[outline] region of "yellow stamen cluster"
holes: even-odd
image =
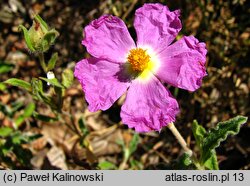
[[[131,49],[129,54],[127,58],[128,62],[130,63],[131,67],[134,71],[141,72],[147,68],[148,66],[149,60],[150,62],[150,57],[147,53],[146,50],[144,50],[140,48],[135,48],[137,49]]]

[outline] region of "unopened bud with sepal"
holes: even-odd
[[[22,25],[19,26],[19,27],[23,32],[26,44],[27,44],[28,49],[32,52],[43,52],[47,51],[50,47],[50,46],[54,44],[55,40],[59,35],[59,33],[53,28],[54,29],[50,29],[45,21],[38,15],[37,14],[34,18],[33,23],[29,30],[28,30]]]

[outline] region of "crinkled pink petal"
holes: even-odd
[[[179,88],[185,89],[191,91],[198,89],[201,85],[203,77],[207,75],[205,67],[206,59],[206,54],[207,52],[205,43],[198,41],[193,35],[188,37],[184,37],[173,44],[167,48],[159,54],[159,58],[161,62],[161,66],[156,74],[157,77],[167,83]]]
[[[84,30],[85,34],[85,37],[82,43],[86,47],[88,52],[93,56],[97,58],[107,59],[107,60],[118,63],[124,63],[126,60],[126,56],[128,52],[131,48],[135,47],[135,44],[129,33],[125,24],[120,18],[113,16],[109,15],[105,15],[93,21],[87,26],[86,26]]]
[[[102,59],[91,58],[89,59],[84,59],[77,63],[75,69],[74,74],[75,76],[81,84],[84,92],[85,92],[85,97],[89,105],[89,110],[93,112],[99,110],[105,110],[111,107],[111,106],[127,89],[130,83],[126,79],[122,79],[123,77],[123,73],[120,68],[119,64],[113,63],[107,61]]]
[[[144,4],[144,6],[136,10],[135,17],[134,26],[136,30],[137,36],[137,46],[146,45],[152,47],[156,52],[160,52],[170,44],[175,38],[182,27],[180,19],[178,18],[180,15],[180,11],[176,10],[172,12],[168,9],[168,7],[158,3],[153,4]]]
[[[135,128],[136,131],[139,132],[160,131],[164,125],[165,127],[169,123],[175,121],[175,117],[179,110],[177,101],[172,97],[170,93],[161,83],[156,77],[152,75],[152,79],[148,82],[144,83],[137,81],[138,80],[133,81],[127,93],[126,99],[121,109],[121,114],[122,122],[130,128]]]

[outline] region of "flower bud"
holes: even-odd
[[[29,30],[28,30],[22,25],[19,26],[19,27],[23,32],[25,40],[26,43],[28,48],[33,52],[43,52],[47,51],[52,44],[54,44],[55,40],[59,35],[59,33],[54,29],[49,29],[49,28],[46,22],[38,15],[37,14],[34,18],[33,23]]]

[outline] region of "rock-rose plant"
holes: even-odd
[[[178,103],[165,86],[164,83],[193,92],[200,87],[203,77],[207,75],[205,67],[207,50],[205,43],[199,41],[193,36],[185,36],[179,40],[174,41],[182,26],[179,18],[180,10],[170,11],[168,7],[161,4],[145,4],[144,6],[136,10],[134,24],[137,36],[136,44],[132,39],[125,24],[120,18],[110,15],[104,15],[88,24],[84,30],[84,38],[82,43],[86,48],[91,57],[80,61],[76,64],[74,74],[69,68],[65,69],[59,74],[55,67],[59,55],[55,52],[46,63],[44,55],[55,42],[59,34],[55,29],[49,28],[47,24],[39,15],[35,15],[33,25],[28,30],[20,24],[20,29],[23,33],[28,50],[39,58],[41,68],[48,77],[33,77],[30,82],[15,78],[10,78],[2,83],[26,89],[32,96],[33,100],[15,122],[14,128],[0,126],[0,149],[5,149],[5,153],[0,153],[0,159],[6,159],[10,153],[22,152],[23,144],[32,141],[35,137],[29,138],[19,130],[20,123],[24,122],[29,117],[46,122],[53,122],[58,121],[65,125],[83,141],[89,133],[82,119],[78,121],[79,126],[75,126],[73,115],[62,110],[65,90],[70,87],[73,82],[74,76],[78,79],[82,86],[90,111],[105,110],[111,107],[114,102],[125,93],[126,98],[121,110],[121,118],[123,123],[137,132],[127,146],[121,143],[123,150],[123,160],[120,164],[119,168],[124,170],[131,155],[136,149],[139,139],[139,132],[160,131],[165,125],[169,128],[185,151],[175,163],[170,163],[171,169],[219,169],[215,150],[228,136],[237,134],[243,124],[247,121],[247,117],[239,116],[227,121],[218,123],[215,128],[207,130],[195,120],[192,125],[192,130],[198,151],[193,152],[187,145],[184,139],[175,127],[174,122],[179,109]],[[48,105],[54,115],[53,117],[44,115],[35,111],[35,102],[42,102]],[[32,159],[25,156],[21,157],[17,155],[25,165]],[[70,117],[71,125],[64,119]],[[84,148],[88,149],[88,145],[83,144]],[[56,79],[60,75],[62,80]]]

